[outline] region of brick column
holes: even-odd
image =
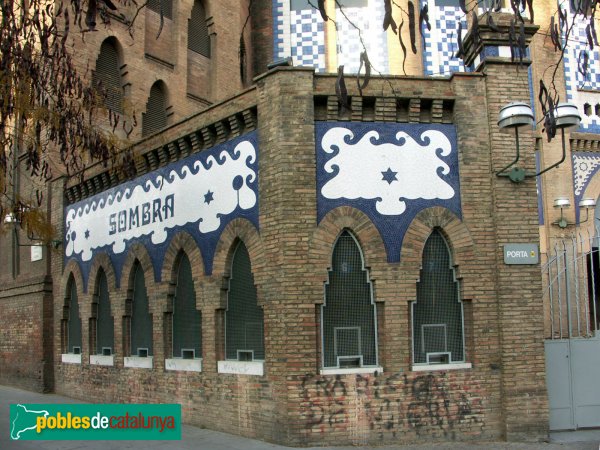
[[[289,428],[298,422],[293,410],[298,407],[296,400],[289,399],[288,380],[292,377],[315,370],[317,366],[315,357],[316,329],[314,315],[316,299],[307,258],[309,239],[316,224],[315,149],[314,139],[313,70],[304,68],[280,68],[257,80],[260,154],[259,160],[260,172],[259,184],[261,233],[268,270],[256,282],[262,286],[263,298],[258,298],[264,309],[267,374],[272,383],[276,399],[276,417],[272,426],[279,442],[285,441],[280,434],[290,433]],[[322,284],[316,292],[322,292]]]
[[[499,14],[493,16],[499,31],[493,31],[487,24],[485,15],[480,18],[480,32],[478,37],[470,33],[465,37],[465,62],[486,77],[487,117],[489,124],[492,196],[491,201],[495,236],[497,269],[496,282],[501,359],[501,390],[505,437],[508,441],[521,440],[539,440],[548,436],[548,407],[545,377],[544,339],[541,272],[539,265],[505,265],[503,259],[503,245],[510,243],[526,243],[539,244],[536,181],[534,177],[529,177],[520,183],[513,183],[508,178],[495,176],[497,172],[510,163],[516,157],[515,134],[502,134],[497,125],[498,111],[508,103],[515,101],[531,103],[528,72],[530,61],[525,55],[521,62],[518,56],[511,62],[509,40],[509,26],[511,16]],[[529,173],[535,173],[533,130],[524,127],[519,130],[521,151],[521,158],[518,165]],[[525,24],[526,44],[537,31],[537,26]],[[481,114],[486,114],[482,108]]]

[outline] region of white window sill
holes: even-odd
[[[195,359],[191,359],[174,358],[170,359],[165,359],[165,369],[172,371],[181,371],[202,372],[202,358]]]
[[[218,361],[218,373],[231,374],[254,375],[260,376],[264,375],[264,361],[244,361],[226,360],[224,361]]]
[[[151,356],[145,357],[131,356],[124,358],[124,367],[129,368],[136,368],[153,369],[153,357]]]
[[[449,364],[428,364],[412,365],[412,371],[416,372],[421,371],[443,371],[450,370],[471,369],[473,364],[469,363],[451,363]]]
[[[357,367],[355,368],[325,368],[320,370],[320,374],[323,375],[361,374],[369,374],[377,372],[379,374],[383,373],[383,367]]]
[[[82,362],[82,358],[81,354],[75,354],[69,353],[67,354],[63,354],[61,355],[61,359],[62,363],[75,364],[81,364]]]
[[[114,355],[90,355],[90,365],[110,366],[114,366]]]

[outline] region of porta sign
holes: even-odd
[[[504,263],[510,265],[524,265],[539,264],[539,249],[537,244],[504,244]]]

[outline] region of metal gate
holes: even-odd
[[[546,336],[545,345],[547,382],[550,412],[550,430],[568,430],[591,427],[600,427],[600,336],[599,329],[600,309],[599,305],[600,291],[600,239],[596,237],[585,237],[580,234],[557,244],[542,267],[544,287],[544,307]]]

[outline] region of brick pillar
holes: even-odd
[[[267,374],[273,385],[276,406],[273,439],[282,442],[290,441],[290,428],[298,423],[293,411],[298,406],[289,397],[288,380],[296,375],[316,370],[315,352],[316,332],[314,316],[316,298],[306,291],[312,284],[306,257],[308,253],[309,240],[316,223],[315,161],[313,87],[314,70],[303,68],[279,68],[257,79],[258,92],[259,138],[260,146],[259,167],[260,215],[261,235],[265,252],[264,259],[270,268],[256,282],[262,286],[262,298],[258,298],[264,309]]]
[[[496,282],[501,359],[501,399],[505,437],[508,441],[521,440],[539,440],[548,437],[548,407],[545,377],[544,339],[541,273],[539,265],[506,265],[503,260],[503,245],[510,243],[526,243],[539,244],[539,237],[536,183],[535,177],[527,177],[522,183],[513,183],[508,178],[495,176],[497,172],[510,163],[516,157],[515,135],[500,133],[497,123],[499,110],[509,102],[516,101],[531,103],[528,73],[530,61],[526,56],[520,63],[518,57],[511,61],[508,34],[511,15],[493,15],[500,32],[494,32],[487,26],[485,16],[481,17],[479,39],[470,32],[465,38],[465,62],[486,77],[487,117],[489,124],[492,198],[491,199],[495,238],[497,271]],[[535,173],[533,130],[524,127],[519,130],[521,151],[521,158],[518,165],[529,173]],[[526,24],[525,29],[527,45],[537,30],[537,26]],[[481,114],[486,114],[482,107]]]

